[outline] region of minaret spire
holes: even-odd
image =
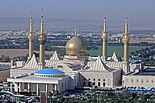
[[[42,33],[43,35],[44,31],[44,27],[43,20],[43,16],[41,16],[41,20],[40,29],[40,33]]]
[[[128,34],[128,17],[126,17],[125,26],[125,30],[124,34]]]
[[[30,18],[30,23],[28,36],[29,42],[29,55],[28,59],[30,59],[32,57],[34,50],[34,41],[33,43],[34,39],[33,26],[32,19],[32,15]]]
[[[43,16],[41,16],[40,30],[38,37],[38,38],[40,45],[39,55],[40,57],[40,64],[42,70],[45,66],[45,56],[44,49],[44,45],[46,41],[46,33],[44,33],[44,29]],[[43,9],[42,8],[42,10],[43,10]]]
[[[124,44],[124,63],[128,63],[128,61],[129,53],[128,55],[129,50],[129,46],[128,46],[130,39],[128,29],[128,19],[126,16],[125,26],[125,30],[123,34],[122,40]],[[124,72],[127,73],[130,71],[127,69],[125,69]]]
[[[105,61],[107,58],[107,41],[108,37],[106,29],[106,17],[104,17],[104,28],[102,29],[104,29],[102,33],[102,56]]]
[[[30,18],[30,32],[29,30],[30,33],[33,32],[33,28],[32,19],[32,15]]]
[[[104,17],[104,31],[102,32],[106,33],[106,17]]]
[[[29,31],[30,33],[33,32],[33,28],[32,17],[32,10],[31,12],[30,22]]]

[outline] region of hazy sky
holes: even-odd
[[[155,19],[155,0],[0,0],[0,17],[28,17],[32,14],[30,12],[32,9],[33,13],[33,17],[39,17],[41,14],[41,8],[43,8],[45,17],[50,18],[68,18],[87,19],[102,19],[104,15],[111,19],[121,19],[125,17],[127,14],[130,19],[137,20],[137,19],[144,20],[144,19],[151,20]]]

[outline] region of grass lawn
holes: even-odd
[[[107,46],[107,50],[108,56],[112,56],[112,53],[115,52],[116,52],[116,53],[119,57],[123,57],[123,46]],[[99,56],[100,55],[101,57],[102,53],[102,47],[100,47],[102,46],[98,47],[98,50],[94,50],[90,49],[92,50],[87,50],[87,54],[91,55],[92,56]],[[150,46],[129,46],[129,56],[131,52],[134,52],[141,49],[149,47]]]

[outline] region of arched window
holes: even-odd
[[[105,86],[105,82],[103,82],[103,86]]]
[[[98,86],[100,86],[100,82],[98,82]]]
[[[138,83],[138,78],[137,81]]]
[[[95,85],[95,82],[93,82],[93,85]]]
[[[83,86],[85,86],[85,82],[83,82]]]
[[[91,82],[88,82],[88,86],[91,87]]]

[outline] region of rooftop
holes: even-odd
[[[46,69],[39,70],[34,73],[36,75],[58,75],[63,74],[65,73],[61,71],[56,69],[50,68],[44,68]]]

